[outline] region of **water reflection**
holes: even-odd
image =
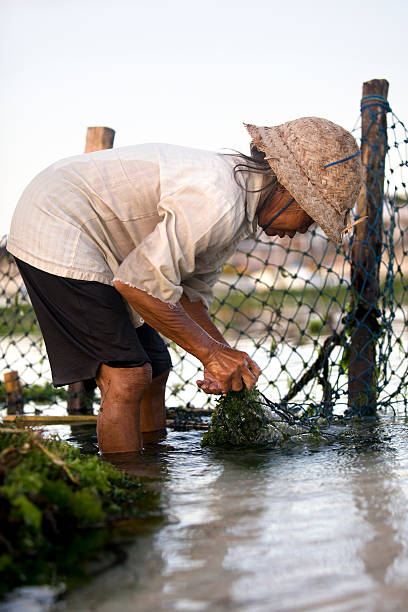
[[[406,511],[408,486],[407,481],[408,464],[406,446],[407,427],[396,424],[390,427],[384,420],[371,428],[368,440],[371,444],[363,447],[358,445],[348,451],[349,462],[347,466],[347,472],[356,508],[368,527],[368,534],[359,552],[366,573],[372,580],[372,590],[382,596],[387,598],[389,609],[408,609],[407,577],[408,561],[407,547],[408,523]],[[404,607],[399,607],[403,601]]]
[[[95,425],[91,424],[84,425],[75,425],[67,426],[67,432],[61,435],[64,439],[79,447],[83,453],[90,454],[94,454],[98,453],[98,448]]]

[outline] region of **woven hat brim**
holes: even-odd
[[[341,232],[345,226],[345,213],[341,214],[328,203],[306,175],[292,153],[286,145],[276,129],[270,129],[246,124],[246,127],[258,149],[266,154],[266,159],[277,177],[278,182],[285,187],[290,194],[303,209],[322,229],[328,238],[338,245],[342,245],[342,237]]]
[[[267,161],[275,173],[278,181],[291,195],[302,208],[321,228],[329,239],[339,246],[342,244],[342,237],[341,232],[345,226],[345,215],[339,213],[331,207],[305,175],[298,173],[296,175],[296,180],[291,180],[291,172],[288,172],[288,167],[286,163],[283,170],[281,161],[274,158]]]

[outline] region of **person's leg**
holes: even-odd
[[[166,418],[165,395],[166,384],[170,370],[168,370],[154,378],[143,396],[141,403],[140,422],[144,442],[155,442],[164,439],[166,435]]]
[[[101,451],[109,453],[139,451],[142,445],[140,426],[140,411],[141,401],[152,380],[151,359],[142,346],[123,299],[113,287],[92,281],[85,281],[56,276],[33,267],[26,263],[15,259],[28,291],[43,334],[52,371],[54,385],[59,386],[85,380],[90,389],[95,381],[102,392],[102,410],[99,418],[98,431]],[[153,376],[157,376],[169,368],[171,363],[165,352],[164,342],[160,349],[154,330],[140,333],[152,351],[155,361]]]
[[[144,442],[156,442],[162,440],[166,437],[166,416],[165,397],[166,383],[172,366],[171,359],[167,346],[158,332],[145,323],[136,330],[139,339],[152,365],[152,383],[142,399],[141,410],[141,429]]]
[[[147,363],[142,366],[125,368],[108,366],[104,364],[101,365],[95,380],[101,392],[101,407],[98,415],[97,430],[99,448],[102,453],[115,453],[140,451],[142,447],[142,438],[140,424],[140,413],[143,396],[148,392],[152,382],[151,365]]]

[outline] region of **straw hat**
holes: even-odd
[[[282,185],[286,188],[296,201],[336,244],[341,244],[341,233],[347,224],[348,212],[354,205],[362,184],[361,162],[357,143],[351,134],[340,126],[322,118],[312,117],[305,117],[272,127],[261,127],[245,124],[255,146],[266,155],[266,159]]]

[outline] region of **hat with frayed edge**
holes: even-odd
[[[349,210],[354,206],[362,184],[362,168],[358,145],[352,135],[342,127],[326,119],[314,117],[304,117],[277,126],[261,127],[249,124],[245,125],[257,149],[265,153],[267,161],[277,177],[278,182],[283,185],[301,207],[323,230],[328,237],[339,246],[342,242],[342,232],[347,224]]]

